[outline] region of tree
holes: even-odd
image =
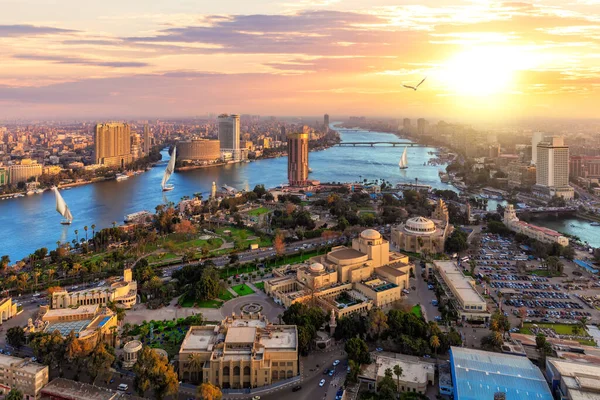
[[[8,266],[10,263],[10,257],[7,255],[2,255],[0,259],[0,271],[4,271]]]
[[[368,312],[369,328],[369,332],[371,336],[376,339],[384,332],[388,329],[388,323],[387,325],[388,318],[386,314],[382,310],[378,308],[373,308]]]
[[[399,390],[400,386],[400,377],[401,377],[403,373],[403,369],[398,364],[393,366],[393,373],[396,375],[397,379],[397,390]]]
[[[468,249],[467,234],[459,229],[455,229],[445,243],[445,251],[452,253],[456,252],[456,253],[464,251]]]
[[[216,386],[208,382],[202,384],[198,386],[196,394],[196,399],[201,400],[222,400],[222,393],[220,389]]]
[[[94,382],[97,377],[102,377],[106,375],[110,370],[110,368],[114,361],[115,357],[113,353],[109,347],[103,342],[99,341],[94,348],[90,355],[87,356],[88,371]]]
[[[430,345],[434,350],[436,356],[437,358],[437,351],[441,344],[438,336],[436,335],[432,335],[430,338]]]
[[[393,379],[393,374],[391,369],[387,368],[384,373],[384,377],[379,381],[378,386],[378,391],[379,397],[378,395],[379,400],[395,400],[396,398],[397,389],[396,384]]]
[[[5,398],[5,400],[23,400],[24,396],[22,392],[16,389],[11,389],[10,391]]]
[[[359,364],[366,364],[370,363],[370,355],[367,343],[363,340],[357,337],[353,337],[346,342],[344,349],[348,355],[348,359],[356,362]]]
[[[277,256],[281,256],[285,254],[285,245],[284,238],[282,233],[278,231],[275,236],[274,241],[274,246]]]
[[[155,398],[162,400],[167,396],[176,394],[178,391],[178,379],[173,367],[166,358],[160,356],[149,347],[144,346],[138,355],[137,361],[133,368],[135,374],[134,385],[136,391],[142,396],[147,390],[152,389],[154,393]]]
[[[15,326],[7,330],[6,337],[7,343],[13,347],[19,349],[25,344],[26,340],[25,332],[23,328],[19,326]]]

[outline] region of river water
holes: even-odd
[[[160,186],[163,172],[169,157],[168,153],[163,151],[163,161],[149,171],[120,182],[114,181],[101,182],[60,191],[75,218],[71,226],[60,225],[61,216],[56,212],[54,195],[49,190],[42,194],[0,201],[0,255],[8,254],[13,262],[26,256],[41,247],[55,248],[57,241],[70,241],[75,238],[74,230],[79,229],[79,238],[85,237],[84,226],[88,225],[90,237],[92,223],[98,229],[111,226],[112,222],[123,223],[124,215],[142,210],[153,211],[158,204],[171,201],[177,203],[183,196],[201,192],[207,197],[213,181],[220,187],[225,184],[238,189],[250,190],[256,185],[262,183],[268,188],[287,182],[287,158],[283,157],[238,164],[173,173],[169,183],[174,185],[174,191],[162,193]],[[347,182],[365,179],[384,179],[393,184],[401,182],[417,182],[441,189],[454,189],[449,185],[441,183],[437,172],[446,167],[424,165],[433,155],[428,154],[436,149],[423,147],[407,148],[409,169],[399,170],[398,163],[404,147],[333,147],[325,150],[309,153],[309,164],[313,171],[309,177],[324,182]],[[578,227],[571,227],[576,223],[571,222],[557,228],[564,232],[575,234],[595,246],[600,246],[600,227],[590,227],[588,222],[577,221]],[[402,141],[392,134],[378,132],[339,130],[342,141]]]

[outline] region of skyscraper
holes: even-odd
[[[531,163],[532,165],[536,165],[537,161],[537,147],[539,143],[543,140],[544,136],[545,135],[541,132],[534,132],[532,136],[532,152]]]
[[[307,184],[308,176],[308,150],[309,134],[305,126],[302,133],[291,133],[287,135],[288,147],[288,181],[291,186],[303,186]]]
[[[220,143],[220,148],[222,152],[231,152],[235,161],[241,159],[240,148],[240,117],[236,114],[226,115],[228,114],[221,114],[218,118],[218,136]]]
[[[410,134],[411,130],[411,120],[408,118],[404,118],[403,121],[403,127],[402,129],[404,134]]]
[[[143,138],[143,149],[144,153],[147,157],[148,153],[149,155],[151,142],[150,136],[148,123],[144,125]]]
[[[324,125],[325,127],[329,127],[329,116],[328,114],[324,114]]]
[[[131,135],[130,126],[125,123],[107,123],[105,124],[97,124],[95,128],[94,144],[95,148],[95,163],[108,166],[123,167],[132,161],[131,146]]]
[[[419,136],[423,136],[426,132],[428,124],[427,122],[428,121],[423,118],[419,118],[417,121],[417,132]]]
[[[567,199],[572,199],[574,195],[574,191],[569,185],[569,148],[564,143],[564,139],[560,137],[549,137],[544,141],[537,143],[537,150],[536,179],[536,186],[535,191],[539,192],[548,197],[558,196]]]

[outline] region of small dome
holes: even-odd
[[[315,273],[319,273],[325,270],[325,268],[321,263],[317,263],[315,262],[316,263],[311,264],[309,268],[311,272]]]
[[[360,236],[361,236],[361,238],[369,240],[376,240],[381,239],[381,234],[377,231],[373,229],[367,229],[362,232]]]
[[[423,217],[415,217],[407,220],[406,225],[405,223],[405,228],[408,232],[426,234],[434,233],[436,229],[435,223],[431,220]]]

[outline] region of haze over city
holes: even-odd
[[[497,120],[524,117],[596,118],[600,94],[600,3],[589,0],[527,2],[447,1],[338,1],[334,0],[272,1],[111,1],[82,5],[78,1],[4,0],[0,17],[0,49],[4,57],[0,70],[0,118],[46,118],[179,117],[200,115],[222,109],[234,109],[249,113],[275,115],[319,115],[324,108],[336,115],[410,116],[445,117]],[[401,86],[417,83],[427,75],[427,81],[416,93]]]

